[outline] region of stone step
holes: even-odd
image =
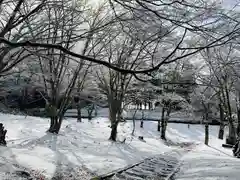
[[[129,175],[133,177],[138,177],[139,178],[146,179],[149,175],[139,172],[137,173],[138,172],[128,171],[124,172],[127,174],[128,177]]]
[[[144,162],[140,164],[122,172],[117,174],[113,177],[110,179],[123,180],[151,180],[149,179],[155,180],[153,179],[160,180],[165,179],[170,174],[171,174],[178,165],[179,161],[178,160],[181,153],[173,152],[170,153],[161,155],[154,158],[145,160]]]
[[[143,178],[135,175],[127,172],[123,172],[123,173],[120,174],[125,176],[125,178],[124,179],[129,180],[143,180],[147,178]],[[122,180],[123,180],[123,179],[122,179]]]
[[[156,174],[154,170],[154,172],[146,170],[147,169],[141,169],[137,168],[139,169],[135,168],[133,170],[132,168],[130,172],[133,172],[137,174],[142,174],[147,176],[148,177],[154,175],[152,174]]]

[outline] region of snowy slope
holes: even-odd
[[[239,180],[240,160],[236,158],[235,158],[229,153],[227,153],[221,150],[211,146],[206,146],[202,145],[200,146],[199,146],[194,150],[186,155],[186,156],[182,158],[183,161],[180,172],[178,174],[175,179],[178,180],[203,180],[201,179],[208,180]]]
[[[210,126],[210,135],[211,133],[210,139],[209,146],[207,146],[202,143],[198,146],[192,151],[185,155],[181,160],[183,161],[180,172],[176,175],[175,179],[178,180],[235,180],[239,180],[240,159],[233,157],[232,150],[228,148],[222,148],[222,144],[226,141],[217,139],[218,130],[218,126]],[[171,135],[174,136],[178,135],[182,138],[189,138],[196,141],[203,142],[204,136],[204,127],[199,125],[190,126],[190,130],[187,132],[186,126],[182,126],[182,131],[188,133],[179,134],[179,132],[176,134],[172,134],[176,132],[177,124],[172,124]],[[227,132],[227,129],[224,131]]]
[[[13,171],[17,168],[27,168],[27,170],[34,170],[48,178],[59,176],[61,171],[70,176],[74,176],[78,175],[82,179],[88,179],[92,174],[88,173],[89,171],[95,174],[103,174],[111,171],[139,161],[144,158],[172,150],[175,147],[170,147],[166,145],[160,140],[156,122],[144,122],[144,129],[140,128],[137,121],[135,137],[131,137],[132,126],[132,122],[123,123],[119,125],[118,136],[120,141],[126,138],[126,142],[123,144],[119,142],[115,144],[107,140],[110,134],[109,121],[105,118],[99,118],[95,119],[90,122],[86,120],[82,123],[77,123],[75,119],[65,119],[61,131],[59,135],[53,135],[45,133],[49,124],[48,119],[33,117],[29,117],[0,114],[0,120],[4,125],[8,131],[7,136],[8,147],[0,147],[0,172]],[[204,136],[204,127],[201,125],[190,125],[190,128],[183,124],[168,124],[167,139],[176,142],[203,142]],[[218,127],[211,127],[210,132],[211,136],[210,143],[216,142],[217,131]],[[137,137],[143,135],[146,142],[139,141]],[[220,147],[219,142],[215,146]],[[69,175],[70,171],[73,175]]]
[[[144,134],[146,143],[138,140],[138,138],[130,136],[131,128],[131,124],[120,125],[119,132],[119,136],[120,140],[127,136],[126,144],[114,143],[107,141],[110,133],[109,122],[105,119],[100,118],[91,122],[85,121],[82,123],[77,123],[75,119],[69,119],[64,121],[61,132],[58,136],[45,133],[48,127],[48,119],[9,115],[5,115],[1,114],[0,118],[4,125],[8,131],[7,136],[8,147],[0,147],[0,153],[1,161],[4,161],[1,166],[0,171],[5,170],[15,171],[14,164],[17,164],[28,169],[36,170],[49,178],[55,176],[61,171],[67,170],[67,168],[71,167],[73,168],[78,167],[82,169],[87,169],[97,174],[106,173],[110,171],[138,161],[141,159],[170,150],[171,149],[160,142],[157,133],[138,130],[136,131],[136,135]]]

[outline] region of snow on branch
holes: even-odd
[[[235,30],[230,32],[219,38],[211,42],[204,46],[198,48],[185,54],[172,58],[173,54],[175,54],[177,50],[179,50],[182,43],[186,35],[187,30],[185,30],[184,35],[183,33],[182,38],[176,46],[169,55],[168,55],[160,62],[155,66],[148,69],[142,70],[123,69],[113,65],[111,63],[97,59],[92,57],[79,54],[69,50],[66,48],[58,44],[39,43],[35,42],[26,41],[20,42],[12,42],[4,38],[0,38],[0,42],[4,43],[14,48],[21,47],[38,47],[51,49],[51,48],[59,50],[69,55],[80,59],[85,60],[102,65],[125,74],[129,73],[130,74],[145,74],[149,75],[149,73],[158,70],[161,66],[165,64],[169,64],[181,59],[182,59],[195,54],[203,50],[218,44],[215,44],[229,37],[234,34],[238,29],[239,32],[240,28],[239,28]],[[226,42],[228,41],[232,38],[228,38],[228,39],[223,42]]]

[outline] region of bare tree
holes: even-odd
[[[107,27],[109,23],[114,23],[114,20],[110,19],[106,14],[105,9],[106,11],[105,2],[96,9],[91,9],[86,13],[88,16],[85,21],[86,21],[88,28],[89,29],[86,37],[87,37],[85,42],[84,47],[82,50],[82,55],[89,55],[94,57],[98,56],[98,55],[100,51],[96,51],[96,48],[101,42],[104,38],[105,33],[101,34],[101,36],[99,32],[103,31]],[[85,105],[86,107],[86,95],[84,101],[81,101],[81,93],[84,89],[88,89],[90,91],[89,94],[91,94],[93,87],[97,87],[93,84],[92,85],[93,78],[90,77],[93,75],[88,76],[90,70],[91,71],[91,75],[95,66],[92,62],[91,62],[87,64],[87,68],[83,71],[81,73],[78,77],[77,82],[77,87],[76,96],[78,97],[77,108],[77,121],[81,123],[81,110]],[[91,106],[88,110],[89,114],[93,113],[94,106]],[[97,39],[95,35],[95,34],[98,34]],[[95,99],[96,100],[91,100],[93,101],[97,100]],[[91,103],[94,104],[94,102]]]
[[[37,53],[36,56],[38,56],[39,62],[39,67],[41,71],[40,75],[42,78],[43,86],[48,95],[45,99],[46,99],[46,110],[48,115],[51,119],[50,125],[49,132],[54,133],[58,133],[60,129],[64,114],[72,100],[71,95],[76,83],[77,78],[81,71],[85,66],[84,61],[79,64],[75,64],[75,68],[73,68],[74,64],[71,57],[57,50],[51,49],[43,49],[42,51]],[[64,1],[59,1],[52,4],[48,4],[45,9],[46,15],[47,31],[45,31],[45,35],[46,39],[42,39],[43,42],[52,43],[60,43],[64,47],[68,49],[72,49],[77,42],[73,40],[77,35],[77,31],[80,25],[84,22],[83,18],[79,18],[82,16],[82,12],[79,11],[82,5],[74,4],[72,1],[66,0]]]
[[[124,69],[135,69],[139,67],[143,67],[145,65],[155,57],[156,47],[158,47],[158,43],[156,43],[155,38],[140,39],[137,36],[133,37],[129,36],[122,31],[116,28],[120,27],[118,26],[110,29],[111,34],[108,34],[104,40],[99,48],[101,50],[100,57],[106,60],[109,64],[113,64],[118,67]],[[131,83],[134,78],[134,74],[127,74],[111,70],[110,68],[105,68],[101,67],[99,71],[96,72],[97,77],[97,81],[99,81],[99,86],[105,94],[108,100],[109,106],[109,118],[111,122],[111,127],[112,129],[110,137],[111,140],[116,141],[117,129],[119,121],[120,123],[121,118],[123,103],[129,87]]]
[[[155,76],[153,82],[154,85],[161,87],[161,90],[158,96],[156,95],[156,99],[161,105],[161,117],[158,122],[158,128],[157,126],[158,131],[161,131],[161,137],[162,139],[166,139],[166,132],[168,120],[172,111],[178,108],[184,108],[187,113],[191,109],[189,104],[190,100],[189,96],[193,91],[194,87],[195,89],[195,84],[194,69],[191,63],[186,60],[185,59],[184,63],[180,61],[178,63],[174,63],[165,67],[163,66]]]
[[[22,47],[35,47],[40,48],[40,47],[57,49],[74,57],[100,64],[123,73],[129,73],[134,75],[143,73],[149,75],[149,73],[157,70],[164,64],[168,64],[200,52],[202,50],[216,46],[220,46],[233,39],[239,36],[239,21],[237,18],[233,19],[228,16],[218,4],[208,1],[199,1],[195,2],[189,1],[180,2],[176,1],[172,2],[156,1],[130,1],[132,2],[114,0],[114,1],[109,0],[112,11],[108,11],[115,15],[115,19],[121,24],[121,28],[128,34],[131,27],[130,32],[136,35],[146,31],[149,27],[149,23],[156,26],[152,26],[153,32],[157,32],[166,37],[168,34],[173,32],[178,33],[182,33],[182,37],[174,40],[171,47],[165,48],[168,49],[168,54],[164,56],[160,56],[154,64],[150,63],[145,67],[140,67],[133,69],[125,69],[117,67],[117,66],[99,58],[78,54],[58,44],[40,43],[32,41],[23,41],[13,42],[4,38],[0,38],[0,41],[13,48]],[[208,42],[202,40],[203,37],[208,39]],[[132,29],[133,24],[136,28]],[[138,26],[135,25],[137,21]],[[166,32],[166,26],[168,27]]]
[[[201,111],[203,114],[203,122],[205,125],[205,144],[208,145],[209,143],[209,130],[210,114],[212,114],[214,110],[214,107],[217,106],[216,100],[217,98],[217,93],[215,93],[214,89],[210,87],[205,87],[201,86],[194,90],[194,95],[192,98],[192,104],[195,109],[201,110]]]
[[[227,120],[229,125],[229,138],[232,139],[233,143],[235,142],[236,138],[236,133],[233,116],[233,105],[231,99],[231,97],[233,94],[234,85],[236,80],[235,76],[232,70],[232,68],[233,64],[237,65],[236,64],[235,52],[233,44],[226,44],[226,45],[222,47],[214,48],[212,50],[208,50],[204,53],[202,53],[202,55],[207,63],[207,64],[209,68],[211,76],[212,74],[211,80],[209,86],[212,87],[217,94],[219,103],[220,119],[220,125],[218,137],[223,140],[224,130],[224,121]]]
[[[28,39],[29,40],[34,40],[28,38],[31,32],[28,30],[26,21],[33,22],[39,15],[43,8],[46,4],[46,0],[39,0],[35,1],[29,0],[30,1],[24,0],[16,0],[18,1],[10,0],[2,0],[0,3],[0,10],[1,8],[0,15],[1,16],[0,23],[0,37],[10,41],[18,42],[16,41]],[[7,46],[0,42],[0,74],[2,75],[6,74],[14,67],[19,63],[28,57],[32,56],[32,54],[26,52],[24,48],[15,48]],[[34,31],[35,29],[31,29]]]

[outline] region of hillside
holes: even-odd
[[[66,180],[70,177],[78,177],[82,179],[88,179],[94,175],[103,174],[130,164],[136,163],[142,159],[174,150],[179,146],[169,146],[161,140],[157,127],[156,122],[144,122],[144,129],[139,128],[139,121],[136,126],[135,136],[131,136],[132,126],[132,121],[120,124],[118,132],[119,142],[116,143],[108,141],[110,132],[109,123],[106,118],[96,118],[91,121],[85,120],[81,123],[77,123],[75,119],[66,119],[63,124],[62,129],[59,135],[53,135],[45,133],[48,127],[49,120],[43,118],[19,116],[6,114],[1,114],[0,119],[8,131],[7,136],[8,147],[0,147],[0,172],[2,177],[9,176],[18,169],[25,169],[25,171],[30,172],[38,176],[42,175],[44,179],[50,179],[53,177],[66,176]],[[194,142],[198,147],[202,146],[204,135],[204,129],[202,125],[190,125],[190,127],[184,124],[173,124],[169,123],[167,133],[167,138],[171,143]],[[218,126],[210,126],[210,145],[215,148],[225,153],[217,152],[222,156],[231,156],[231,150],[220,149],[222,141],[217,139]],[[143,135],[146,142],[140,141],[137,137]],[[120,142],[126,138],[125,144]]]

